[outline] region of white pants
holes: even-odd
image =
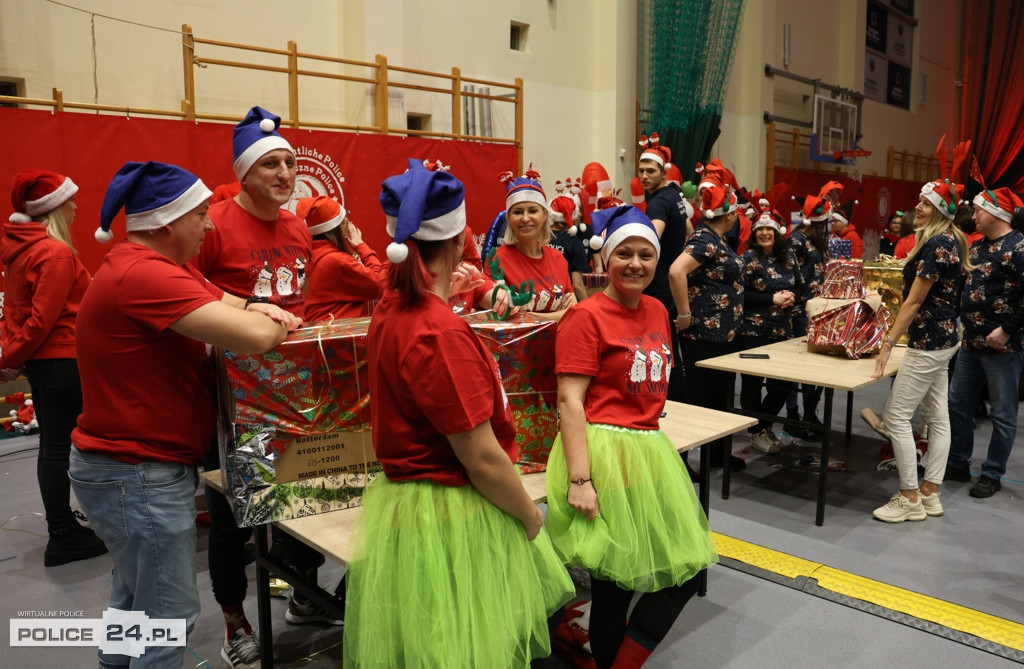
[[[928,454],[926,459],[925,480],[938,485],[943,481],[950,444],[950,426],[947,400],[948,392],[948,363],[959,347],[953,346],[946,349],[931,351],[908,348],[902,362],[889,396],[884,414],[884,423],[890,434],[900,479],[900,490],[916,490],[918,486],[916,447],[911,423],[915,410],[919,406],[929,426]]]

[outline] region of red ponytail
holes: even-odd
[[[401,297],[402,306],[410,307],[419,304],[433,289],[436,277],[428,268],[426,263],[434,260],[449,240],[433,241],[423,241],[410,238],[405,243],[408,249],[408,256],[402,263],[392,263],[387,278],[387,288],[398,293]]]

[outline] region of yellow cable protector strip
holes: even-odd
[[[846,596],[871,603],[882,607],[968,634],[1020,651],[1024,651],[1024,625],[942,600],[846,572],[767,548],[715,533],[715,541],[720,555],[787,578],[807,577],[815,579],[819,587]]]

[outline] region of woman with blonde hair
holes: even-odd
[[[896,319],[884,341],[876,363],[875,377],[882,376],[895,343],[903,334],[908,334],[908,347],[886,403],[884,422],[890,434],[900,479],[900,490],[884,505],[873,512],[874,518],[891,523],[923,520],[928,516],[943,515],[938,488],[944,477],[950,442],[950,424],[947,399],[949,362],[958,347],[959,339],[956,327],[957,309],[957,282],[964,268],[970,270],[967,237],[953,223],[962,188],[947,179],[924,184],[915,212],[915,243],[903,268],[903,302]],[[919,405],[929,427],[929,452],[923,481],[918,481],[917,459],[911,420]]]
[[[513,178],[511,171],[501,176],[506,185],[506,211],[507,225],[502,246],[497,247],[494,256],[499,263],[503,276],[497,276],[491,258],[485,259],[485,275],[495,281],[502,279],[510,286],[521,286],[527,282],[533,282],[533,298],[522,308],[545,320],[559,320],[568,308],[577,303],[566,260],[556,249],[546,246],[552,237],[550,214],[545,194],[539,181],[540,174],[529,169],[523,177]]]
[[[91,278],[72,246],[70,228],[75,218],[77,185],[68,177],[49,171],[29,169],[18,172],[13,179],[11,198],[14,209],[0,244],[0,258],[5,266],[5,300],[0,337],[0,377],[5,381],[15,378],[22,369],[29,381],[40,432],[37,476],[44,507],[49,537],[44,555],[44,566],[55,566],[104,554],[108,549],[91,529],[81,526],[70,506],[70,483],[68,478],[71,432],[82,409],[82,396],[76,354],[76,322],[79,306]]]

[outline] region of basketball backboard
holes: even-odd
[[[857,149],[858,105],[820,95],[815,95],[813,125],[810,141],[810,160],[814,161],[836,163],[835,153]]]

